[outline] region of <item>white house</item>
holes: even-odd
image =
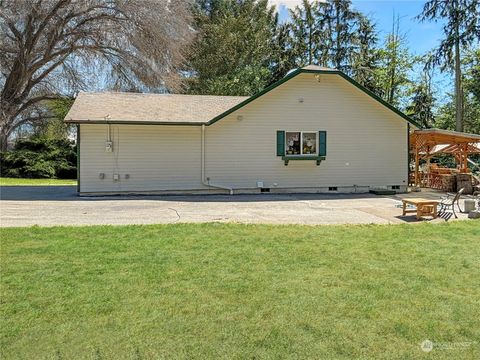
[[[246,193],[269,192],[365,192],[372,188],[386,188],[405,192],[408,182],[408,135],[410,130],[419,126],[410,118],[382,100],[340,71],[312,66],[307,66],[296,70],[259,93],[251,97],[118,93],[80,93],[64,121],[77,124],[79,140],[79,194],[144,193],[208,193],[215,192]]]

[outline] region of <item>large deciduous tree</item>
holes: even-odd
[[[192,32],[189,26],[189,0],[38,0],[32,1],[0,0],[0,142],[2,151],[6,148],[8,137],[22,124],[34,124],[44,118],[42,103],[53,98],[67,88],[75,90],[82,81],[83,74],[93,73],[100,66],[105,65],[118,88],[134,89],[140,86],[157,87],[178,86],[177,66],[183,62],[183,49]],[[101,81],[105,81],[107,76],[98,74]]]
[[[425,21],[432,21],[444,20],[443,28],[444,36],[435,53],[434,63],[442,65],[442,70],[454,70],[455,78],[455,113],[456,131],[464,131],[464,90],[462,82],[462,67],[461,65],[462,49],[473,44],[478,44],[480,37],[480,2],[477,0],[428,0],[424,6],[423,11],[419,16],[420,20]]]

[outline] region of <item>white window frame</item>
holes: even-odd
[[[313,156],[318,156],[319,152],[319,135],[318,131],[309,131],[289,130],[285,130],[284,150],[285,156],[306,156],[304,157]],[[300,154],[287,154],[287,147],[288,149],[287,140],[287,133],[300,133]],[[315,134],[316,142],[316,152],[312,154],[303,154],[303,134],[305,133],[313,133]]]

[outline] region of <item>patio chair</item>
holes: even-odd
[[[455,212],[455,206],[453,205],[457,204],[458,209],[461,213],[461,209],[459,204],[459,200],[462,194],[465,190],[465,188],[461,188],[456,194],[451,193],[447,193],[447,196],[441,198],[440,205],[440,212],[442,212],[450,208],[450,206],[452,210],[455,217],[455,218],[459,218],[458,217]]]

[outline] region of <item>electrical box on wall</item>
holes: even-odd
[[[106,141],[105,144],[105,151],[108,152],[112,152],[113,150],[113,142],[111,141]]]

